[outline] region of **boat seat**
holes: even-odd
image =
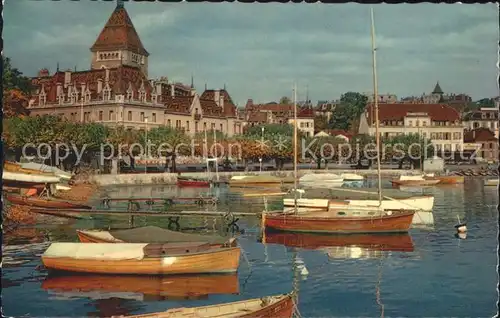
[[[206,251],[206,250],[210,249],[210,244],[207,242],[182,242],[178,243],[154,244],[149,244],[144,247],[144,257],[161,257],[167,255],[173,255],[194,253]]]

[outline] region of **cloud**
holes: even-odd
[[[357,4],[331,5],[317,4],[167,3],[125,3],[126,7],[146,49],[151,53],[149,60],[149,73],[151,77],[166,76],[177,81],[189,82],[193,74],[197,90],[202,91],[206,82],[209,88],[219,88],[226,84],[234,100],[243,106],[248,98],[263,102],[277,100],[284,95],[291,96],[291,88],[294,82],[298,83],[301,98],[305,97],[305,86],[309,87],[309,96],[314,100],[337,99],[343,92],[372,90],[371,60],[370,11],[368,6]],[[375,5],[377,59],[380,91],[394,93],[401,97],[430,92],[438,79],[445,92],[468,92],[475,99],[498,95],[496,80],[498,47],[498,11],[494,5],[473,5],[401,4],[401,5]],[[62,68],[87,67],[90,63],[90,48],[116,4],[107,2],[34,2],[25,0],[7,2],[4,13],[5,23],[4,33],[5,54],[13,59],[14,65],[29,75],[35,75],[38,69],[49,66],[52,71],[58,61]]]

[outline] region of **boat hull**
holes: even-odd
[[[392,180],[392,185],[399,186],[431,186],[440,183],[440,180]]]
[[[279,213],[263,214],[265,227],[281,231],[304,232],[329,233],[403,233],[408,232],[415,212],[411,211],[408,212],[400,212],[389,215],[369,217],[323,217],[292,215],[286,215]]]
[[[209,187],[210,185],[210,181],[202,180],[178,180],[177,183],[178,186],[183,187]]]
[[[290,294],[275,296],[276,300],[268,300],[267,305],[262,298],[268,298],[266,297],[246,300],[207,306],[186,308],[176,308],[161,312],[129,316],[128,317],[142,318],[149,317],[163,318],[186,317],[197,317],[214,318],[218,317],[249,318],[291,318],[294,312],[295,306],[292,292]]]
[[[433,177],[427,177],[424,179],[429,180],[438,180],[440,185],[445,184],[449,185],[450,184],[463,184],[465,178],[462,176],[437,176]]]
[[[33,197],[29,197],[10,195],[6,195],[7,200],[14,204],[21,205],[25,205],[35,207],[47,208],[62,209],[85,209],[89,210],[93,208],[92,207],[85,205],[64,201],[48,200]]]
[[[78,251],[78,257],[68,255],[76,252],[54,254],[45,252],[42,256],[42,262],[47,269],[61,271],[102,274],[121,274],[154,275],[220,273],[227,273],[236,272],[239,265],[240,251],[239,247],[223,248],[210,248],[203,252],[166,255],[163,257],[127,257],[120,259],[106,258],[101,256],[106,255],[108,250],[118,250],[123,246],[127,246],[135,245],[140,247],[148,244],[136,244],[130,243],[122,244],[108,244],[104,243],[98,244],[74,243],[53,243],[49,249],[55,244],[67,250],[62,244],[80,244]],[[92,254],[94,250],[98,250],[101,249],[101,252],[95,252],[96,257]],[[102,252],[102,248],[106,248],[106,252]],[[92,247],[99,245],[98,248],[92,249]],[[114,249],[111,245],[118,245]],[[85,252],[88,256],[81,256]],[[82,246],[82,244],[91,246]]]

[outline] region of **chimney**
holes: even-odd
[[[173,84],[169,85],[171,86],[171,97],[174,97],[175,95],[175,85]]]
[[[105,71],[105,82],[109,82],[110,73],[109,69],[106,68]]]
[[[103,80],[100,78],[98,78],[97,83],[97,92],[99,95],[102,91],[103,87],[102,83],[103,85]]]
[[[70,84],[71,80],[71,72],[72,71],[68,70],[63,74],[65,74],[64,77],[64,87],[66,87]]]
[[[253,106],[253,99],[248,99],[246,104],[245,109],[250,108]]]
[[[222,108],[224,108],[224,95],[222,94],[220,94],[219,99],[219,106]]]
[[[85,90],[86,84],[82,82],[81,85],[81,95],[84,96],[85,94]]]
[[[220,107],[220,90],[215,90],[214,93],[214,100],[216,104]]]

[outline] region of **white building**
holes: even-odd
[[[446,151],[459,151],[463,149],[463,133],[464,127],[460,120],[460,114],[453,108],[444,104],[414,104],[406,103],[404,104],[379,104],[379,131],[382,137],[388,138],[403,134],[419,134],[424,138],[430,138],[437,150],[442,149]],[[359,133],[364,134],[375,135],[375,116],[373,104],[369,104],[360,119]]]

